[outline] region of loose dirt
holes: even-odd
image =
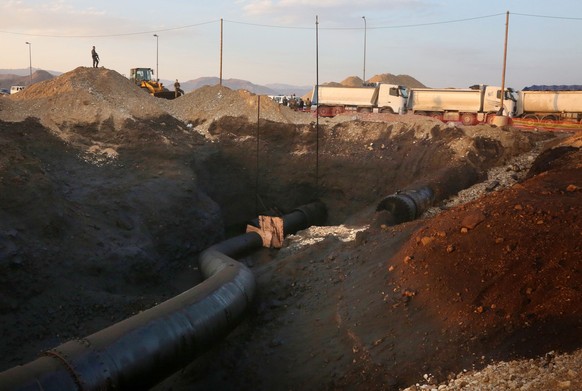
[[[154,99],[115,72],[104,69],[80,68],[0,101],[0,274],[1,370],[33,359],[38,353],[73,338],[82,337],[185,290],[199,281],[195,255],[211,244],[240,231],[258,212],[278,213],[318,198],[328,206],[328,227],[314,227],[288,238],[283,250],[262,250],[243,260],[256,275],[259,286],[256,303],[246,321],[223,342],[155,389],[400,389],[410,386],[470,390],[475,381],[497,386],[494,376],[500,366],[526,368],[522,362],[505,365],[504,361],[525,358],[535,381],[514,372],[506,389],[580,389],[580,284],[580,212],[581,172],[580,137],[489,126],[461,127],[411,115],[347,115],[327,120],[279,106],[267,98],[219,87],[205,87],[172,101]],[[427,184],[435,188],[436,202],[422,219],[394,226],[375,208],[385,195]],[[485,368],[484,374],[462,373]]]

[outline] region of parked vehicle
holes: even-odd
[[[416,88],[410,89],[407,106],[414,114],[430,116],[443,121],[457,121],[467,125],[471,125],[479,123],[492,123],[495,116],[502,113],[509,116],[515,112],[516,99],[511,89],[506,89],[503,104],[503,108],[501,112],[501,87],[482,85],[476,85],[466,89],[449,88],[451,89]]]
[[[527,122],[536,123],[541,121],[550,123],[558,121],[573,122],[580,122],[582,119],[582,85],[564,86],[553,86],[536,85],[525,88],[518,92],[516,111],[514,117],[523,118]]]
[[[25,89],[25,86],[17,85],[15,86],[11,86],[10,90],[10,94],[14,94],[21,91]]]
[[[331,117],[342,113],[351,111],[363,113],[380,112],[397,113],[401,114],[406,112],[406,102],[408,95],[407,87],[389,84],[377,83],[365,86],[355,87],[315,86],[311,100],[313,105],[316,105],[319,115]]]

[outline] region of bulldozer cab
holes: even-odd
[[[169,91],[168,89],[164,87],[162,83],[153,79],[153,69],[149,68],[130,68],[130,79],[137,85],[143,89],[148,91],[152,95],[159,98],[169,99],[173,99],[177,96],[173,91]]]
[[[132,68],[130,71],[130,79],[135,81],[137,83],[144,81],[152,81],[153,79],[153,70],[150,68]]]

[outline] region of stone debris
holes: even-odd
[[[455,375],[448,381],[438,384],[429,381],[425,378],[423,382],[407,387],[402,391],[418,391],[422,390],[439,391],[459,391],[463,390],[498,391],[512,390],[529,391],[537,391],[582,390],[582,350],[578,350],[572,353],[558,354],[550,352],[544,357],[536,359],[520,360],[505,362],[499,362],[491,364],[479,371],[470,370],[461,372]]]

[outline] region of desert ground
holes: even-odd
[[[327,206],[327,222],[286,237],[283,249],[262,249],[239,260],[254,272],[258,291],[246,319],[224,340],[151,389],[157,390],[219,389],[224,390],[582,390],[582,297],[581,250],[582,134],[485,125],[465,126],[412,115],[356,114],[317,119],[313,113],[293,111],[264,97],[219,86],[204,87],[173,100],[155,99],[112,70],[81,67],[53,79],[34,84],[18,94],[0,98],[0,218],[0,372],[36,359],[40,353],[72,339],[83,337],[179,294],[202,281],[196,258],[201,251],[224,239],[244,232],[247,222],[261,214],[281,214],[318,199]],[[398,224],[376,206],[388,194],[429,185],[436,195],[433,204],[419,219]]]

